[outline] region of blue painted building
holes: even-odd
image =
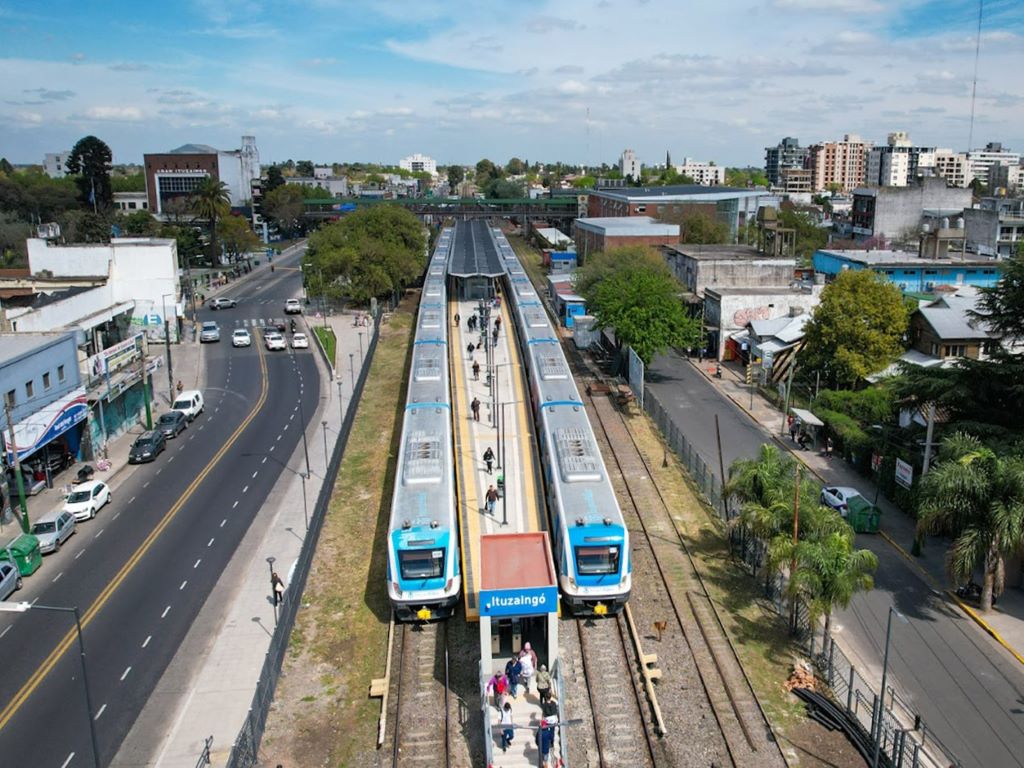
[[[954,258],[924,259],[913,253],[901,251],[877,250],[817,250],[813,256],[813,265],[816,273],[823,273],[829,282],[845,269],[856,270],[870,269],[907,292],[930,292],[941,286],[956,286],[969,285],[979,287],[993,287],[1000,278],[1002,265],[998,261],[969,254],[964,259]]]

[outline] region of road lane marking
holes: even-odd
[[[52,583],[56,583],[63,575],[64,573],[62,570],[57,576],[52,579]]]
[[[285,430],[286,432],[290,425],[289,424],[285,424],[283,430],[284,428],[284,432]]]
[[[267,458],[265,455],[262,459],[261,464],[265,464],[267,460]]]
[[[238,506],[239,502],[237,499],[232,506],[232,509],[234,509]]]
[[[282,439],[283,435],[281,434],[279,434],[276,439],[276,441],[280,441]]]
[[[258,474],[258,470],[256,471],[254,471],[252,475],[252,479],[254,479],[256,478]]]
[[[244,494],[248,491],[249,487],[248,485],[247,485],[243,487],[242,492]]]
[[[182,445],[178,447],[179,452],[180,452],[184,450],[186,446]]]
[[[33,605],[33,606],[38,602],[39,598],[40,597],[37,597],[31,601],[31,605]]]
[[[105,529],[100,529],[100,531],[95,534],[94,539],[97,539],[104,533]]]
[[[150,481],[146,481],[143,486],[144,488],[148,488],[150,484]]]
[[[179,591],[185,590],[184,589],[187,585],[187,580],[184,580],[181,585],[180,584]]]
[[[71,752],[67,758],[62,765],[61,768],[66,768],[71,762],[75,756],[76,752]]]
[[[258,350],[261,372],[261,395],[246,417],[163,517],[83,614],[80,624],[84,628],[91,622],[182,508],[255,418],[267,400],[269,383],[266,362],[262,347]],[[76,640],[76,629],[69,629],[64,636],[0,712],[0,730],[1,732]],[[171,609],[168,605],[164,615]]]
[[[146,648],[151,640],[153,635],[149,635],[144,641],[141,646],[142,648]]]
[[[208,548],[211,547],[215,540],[215,538],[211,538],[208,543],[207,546]]]
[[[9,625],[1,632],[0,633],[0,638],[4,637],[11,629],[13,625]]]
[[[199,568],[198,567],[201,562],[201,558],[199,559],[197,559],[193,567],[193,569]]]
[[[172,462],[173,462],[174,458],[176,457],[172,455],[168,460],[168,464]]]
[[[78,559],[84,554],[85,550],[84,548],[81,550],[76,554],[74,559]]]
[[[290,420],[294,419],[295,415],[295,413],[293,413],[289,416],[289,420]]]
[[[219,527],[223,528],[225,525],[227,521],[226,517],[225,519],[223,519]]]
[[[94,721],[98,721],[98,720],[106,709],[107,705],[108,704],[104,703],[97,712],[97,713],[94,718]]]
[[[124,681],[130,672],[132,668],[131,666],[128,666],[123,673],[120,678],[120,681]]]
[[[133,496],[129,501],[128,503],[131,504],[135,501],[137,497],[135,496]]]
[[[161,615],[161,619],[165,618],[171,609],[171,605],[168,605],[164,610],[162,614]]]
[[[117,512],[112,516],[112,520],[116,520],[120,516],[121,512]]]
[[[193,434],[189,436],[189,439],[190,441],[194,439],[195,438],[195,434]]]
[[[155,474],[158,475],[162,472],[163,467],[161,467],[157,469]]]
[[[269,451],[273,451],[275,448],[274,444],[273,446],[272,444],[269,449]]]

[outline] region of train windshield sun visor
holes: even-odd
[[[402,579],[424,579],[441,578],[444,573],[444,549],[432,549],[411,550],[409,549],[399,550],[398,555]]]
[[[581,546],[575,548],[577,567],[580,575],[605,575],[618,573],[619,568],[620,546],[614,545],[612,546]]]

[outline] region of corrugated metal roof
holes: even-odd
[[[580,229],[609,236],[655,236],[678,237],[680,232],[680,225],[662,223],[650,217],[644,216],[629,216],[625,217],[603,217],[581,218],[576,220],[576,226]]]
[[[459,277],[471,277],[475,276],[498,277],[506,272],[488,225],[482,221],[460,221],[456,223],[452,254],[449,264],[448,274]]]

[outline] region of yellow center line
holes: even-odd
[[[234,444],[265,403],[268,392],[268,379],[266,363],[262,344],[258,348],[261,373],[261,393],[256,405],[205,467],[197,476],[85,612],[81,619],[81,625],[84,629],[97,615],[116,590],[123,582],[194,493],[199,486]],[[4,728],[45,678],[76,639],[76,630],[69,630],[62,639],[0,713],[0,731]]]

